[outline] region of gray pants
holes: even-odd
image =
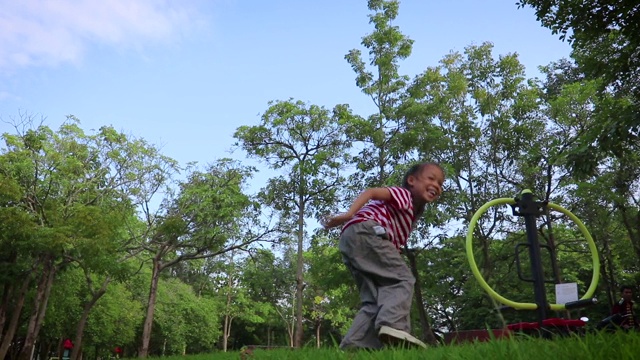
[[[377,349],[383,346],[378,337],[378,331],[382,325],[410,333],[410,313],[415,279],[399,252],[385,234],[377,236],[373,228],[380,225],[373,221],[366,221],[349,226],[342,234],[339,244],[339,249],[342,254],[344,263],[351,272],[359,290],[361,301],[361,307],[347,333],[340,344],[340,348],[364,348]]]

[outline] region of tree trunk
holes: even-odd
[[[17,280],[16,283],[5,283],[3,290],[2,302],[0,305],[0,339],[4,339],[4,332],[5,326],[7,319],[13,293],[15,287],[13,286],[17,284]],[[7,265],[10,264],[15,264],[17,261],[17,251],[12,251],[10,255],[5,260]],[[29,280],[29,276],[27,276],[26,280]]]
[[[267,326],[267,346],[270,347],[271,345],[271,327],[269,326]]]
[[[485,236],[481,236],[482,244],[482,250],[483,260],[482,267],[481,271],[483,276],[487,281],[491,278],[493,267],[490,256],[490,240]]]
[[[408,257],[412,273],[415,279],[414,290],[415,301],[419,315],[422,331],[422,340],[431,345],[437,345],[438,343],[430,324],[424,305],[424,301],[422,295],[421,284],[417,267],[416,256],[415,250],[411,249],[406,249],[405,253]]]
[[[276,305],[276,310],[280,316],[284,323],[287,332],[287,336],[289,340],[290,347],[294,348],[294,331],[295,321],[294,306],[291,307],[291,323],[284,314],[284,313],[279,310]]]
[[[225,315],[224,317],[223,330],[223,342],[222,346],[223,352],[227,352],[228,342],[228,330],[229,315]]]
[[[561,270],[559,267],[557,259],[557,253],[555,240],[552,229],[551,218],[548,207],[546,210],[546,223],[548,231],[548,235],[545,240],[547,245],[550,249],[551,255],[551,264],[554,275],[554,279],[558,284],[562,283],[562,279]]]
[[[224,319],[223,332],[223,351],[227,353],[228,347],[228,340],[230,336],[230,333],[232,325],[233,317],[229,315],[225,315]]]
[[[157,294],[159,278],[161,269],[159,257],[157,255],[153,260],[152,276],[146,315],[143,327],[142,342],[138,352],[138,358],[145,358],[148,356],[151,333]]]
[[[290,328],[287,329],[288,333],[290,346],[292,348],[294,348],[294,329]]]
[[[601,260],[600,277],[604,280],[607,298],[607,303],[609,306],[609,308],[612,308],[614,300],[611,291],[612,286],[609,280],[608,268],[608,264],[607,263],[602,256],[600,259]]]
[[[298,195],[298,244],[297,261],[296,284],[296,320],[294,346],[296,348],[301,348],[303,335],[303,290],[304,286],[303,277],[303,251],[304,229],[304,213],[305,207],[303,195],[304,188],[303,187],[303,175],[302,173],[304,166],[301,166],[300,183],[300,187]]]
[[[46,255],[43,264],[43,272],[38,286],[34,303],[34,308],[28,324],[24,345],[18,357],[19,360],[30,360],[33,354],[34,346],[43,322],[46,313],[48,301],[53,282],[57,269],[54,265],[52,255]]]
[[[234,255],[232,251],[230,258],[230,269],[228,274],[226,308],[226,313],[224,317],[223,332],[223,351],[227,353],[228,347],[228,341],[230,334],[231,325],[232,319],[231,315],[232,292],[233,279]]]
[[[6,332],[3,333],[2,342],[0,345],[0,359],[4,359],[7,358],[8,351],[19,325],[19,321],[25,301],[27,292],[31,281],[31,276],[27,275],[24,279],[21,287],[15,297],[14,304],[8,326]]]
[[[615,273],[615,269],[610,246],[610,238],[607,236],[603,236],[602,239],[603,247],[603,251],[601,252],[603,260],[603,266],[601,266],[602,274],[605,280],[607,289],[607,293],[609,308],[612,308],[615,302],[615,296],[616,292],[614,275]]]
[[[97,302],[106,292],[107,287],[110,282],[110,277],[107,277],[98,291],[93,293],[92,297],[89,301],[85,303],[81,317],[77,325],[75,338],[74,341],[74,346],[71,352],[70,360],[79,360],[79,356],[82,345],[83,333],[91,310]]]
[[[318,321],[316,327],[316,346],[319,350],[321,344],[320,337],[321,333],[320,328],[321,330],[321,321]]]
[[[46,345],[44,347],[42,343],[40,343],[40,344],[37,357],[39,359],[49,359],[48,353],[49,355],[51,352],[53,343],[51,341],[47,341]]]
[[[13,284],[9,283],[5,283],[3,287],[2,296],[2,300],[0,306],[0,338],[3,338],[5,325],[7,317],[7,312],[13,292]]]
[[[291,323],[287,322],[287,330],[289,335],[290,347],[294,349],[295,343],[295,325],[296,321],[295,314],[295,308],[296,307],[292,306],[291,313]],[[295,296],[293,296],[294,302],[295,300]]]
[[[637,260],[640,261],[640,211],[636,212],[635,216],[632,215],[635,209],[631,209],[625,204],[616,204],[621,213],[624,226],[636,255]]]

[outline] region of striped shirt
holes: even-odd
[[[415,217],[411,192],[407,189],[400,187],[387,187],[391,194],[391,199],[389,202],[373,200],[359,210],[343,227],[342,231],[353,224],[370,220],[375,221],[385,228],[390,239],[398,249],[406,244],[413,227],[415,221]]]

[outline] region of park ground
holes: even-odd
[[[250,354],[242,354],[238,352],[221,352],[188,356],[167,357],[162,360],[223,360],[278,359],[339,360],[343,359],[350,360],[391,360],[395,359],[410,360],[416,359],[443,360],[483,360],[506,359],[512,360],[525,359],[551,359],[566,360],[575,359],[584,360],[607,359],[623,360],[630,359],[640,359],[640,332],[627,333],[623,332],[612,334],[596,333],[583,336],[574,336],[549,340],[537,338],[522,337],[477,343],[470,343],[433,347],[425,350],[421,349],[395,349],[375,351],[342,351],[335,348],[274,349],[268,350],[256,349]]]

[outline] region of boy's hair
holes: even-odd
[[[444,175],[444,170],[440,164],[435,162],[425,162],[423,163],[419,163],[415,164],[408,169],[403,178],[402,185],[402,187],[407,188],[409,188],[408,180],[410,176],[417,176],[417,174],[421,173],[425,168],[430,166],[434,166],[440,169]]]
[[[633,287],[629,285],[622,285],[620,288],[620,293],[622,293],[626,290],[628,289],[629,290],[633,291]]]

